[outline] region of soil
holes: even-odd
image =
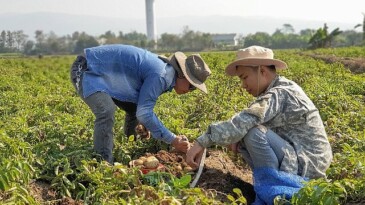
[[[228,193],[236,197],[232,190],[235,188],[239,188],[246,199],[248,203],[246,204],[251,204],[255,199],[255,193],[253,187],[252,172],[248,165],[243,162],[241,157],[235,156],[230,153],[224,152],[220,150],[208,150],[204,165],[205,164],[203,171],[196,186],[204,189],[215,190],[217,193],[217,197],[220,201],[224,202],[228,202],[226,196]]]
[[[247,199],[248,203],[249,204],[254,201],[255,195],[252,184],[252,173],[249,167],[237,156],[230,155],[230,153],[224,152],[221,150],[215,149],[217,150],[210,150],[207,152],[203,170],[195,187],[199,187],[208,190],[212,190],[217,193],[217,198],[223,202],[227,202],[227,194],[232,194],[230,195],[236,196],[233,192],[233,188],[239,188],[242,192],[243,196]],[[173,159],[173,163],[180,162],[184,168],[185,164],[185,156],[180,153],[175,153],[163,152],[159,151],[156,156],[159,160],[165,162],[162,158],[166,158],[166,156],[178,156],[176,157],[167,157]],[[175,170],[170,169],[178,177],[181,173]],[[193,178],[197,177],[194,173]],[[161,157],[161,153],[163,153],[163,157]],[[167,164],[171,162],[170,160]]]
[[[323,60],[324,62],[329,63],[340,63],[342,64],[353,73],[356,74],[358,74],[365,73],[365,58],[357,58],[343,57],[339,57],[328,55],[321,55],[315,54],[311,54],[307,56],[309,56],[315,59]]]
[[[200,176],[197,176],[197,173],[185,168],[190,168],[185,161],[185,156],[183,153],[169,152],[162,150],[155,154],[147,153],[146,157],[153,155],[158,159],[160,163],[164,165],[165,171],[173,174],[178,177],[179,177],[186,173],[191,173],[193,179],[200,177],[195,186],[203,189],[212,191],[217,194],[217,199],[223,202],[229,202],[226,195],[230,194],[236,197],[236,195],[233,191],[234,188],[239,188],[249,204],[255,200],[255,193],[252,184],[252,173],[250,168],[242,161],[240,157],[231,154],[217,149],[213,150],[211,149],[207,152],[203,170]]]
[[[223,202],[228,202],[227,197],[228,194],[237,197],[233,190],[235,188],[239,188],[249,204],[253,202],[255,198],[255,195],[252,184],[252,173],[249,167],[242,162],[239,157],[231,155],[228,153],[221,150],[208,150],[206,156],[203,170],[195,186],[216,193],[216,198]],[[144,155],[147,157],[152,155],[155,156],[164,167],[164,171],[169,172],[179,177],[189,172],[194,180],[196,176],[196,172],[192,171],[189,169],[184,169],[188,166],[185,161],[185,154],[174,152],[169,152],[162,150],[155,154],[147,153]],[[35,181],[30,184],[31,195],[39,202],[47,202],[47,204],[68,205],[77,205],[82,203],[69,198],[57,199],[56,192],[51,188],[49,183],[41,181]],[[179,164],[181,167],[177,168]]]
[[[40,181],[35,181],[29,184],[30,188],[29,187],[30,193],[33,196],[37,202],[41,203],[48,202],[45,204],[54,205],[82,205],[83,203],[79,201],[76,201],[71,198],[67,197],[61,199],[57,199],[57,196],[56,191],[51,188],[49,183],[48,182]]]

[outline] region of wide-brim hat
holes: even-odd
[[[277,70],[286,69],[288,65],[284,62],[280,60],[276,59],[274,59],[274,54],[272,50],[268,48],[266,48],[259,46],[251,46],[246,48],[238,50],[236,58],[236,60],[229,64],[226,68],[226,74],[230,76],[236,76],[237,74],[237,66],[241,65],[245,66],[258,66],[263,65],[267,66],[274,65]]]
[[[187,57],[184,53],[180,52],[175,52],[175,53],[168,57],[162,56],[160,54],[159,58],[163,60],[163,61],[172,65],[177,72],[179,77],[185,77],[189,82],[191,84],[205,93],[208,93],[205,83],[204,83],[207,78],[211,75],[211,72],[208,66],[199,54],[193,54]]]

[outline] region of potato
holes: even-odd
[[[187,167],[184,167],[184,171],[187,172],[193,171],[193,168],[189,166],[185,166]]]
[[[149,169],[153,169],[158,167],[159,163],[159,161],[156,157],[152,156],[149,156],[144,163],[144,166]]]
[[[182,171],[182,169],[181,165],[176,165],[174,166],[175,170],[180,171]]]
[[[144,163],[144,161],[140,159],[136,159],[138,160],[134,160],[134,166],[137,166],[145,164]]]
[[[147,158],[143,156],[142,155],[139,159],[143,161],[143,164],[145,162]]]

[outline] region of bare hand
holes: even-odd
[[[150,139],[151,136],[150,131],[142,124],[140,123],[139,122],[135,128],[135,131],[137,135],[139,135],[141,139],[146,139],[146,140]]]
[[[175,149],[176,151],[180,151],[181,152],[186,153],[190,147],[190,144],[186,136],[184,135],[179,135],[173,140],[172,145]]]
[[[204,149],[203,147],[199,145],[200,144],[196,142],[187,152],[186,157],[186,161],[188,165],[194,169],[198,168],[200,161],[201,160]]]

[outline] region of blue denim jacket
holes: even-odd
[[[154,138],[161,140],[167,143],[171,143],[175,137],[173,133],[167,129],[157,117],[153,111],[155,105],[158,98],[161,94],[172,90],[175,85],[176,78],[175,71],[172,67],[159,59],[157,55],[146,50],[136,47],[128,45],[114,45],[106,45],[85,49],[85,54],[87,61],[87,71],[84,73],[82,81],[83,91],[83,97],[85,98],[96,92],[103,92],[107,93],[112,97],[120,101],[131,102],[137,104],[137,118],[151,133]]]

